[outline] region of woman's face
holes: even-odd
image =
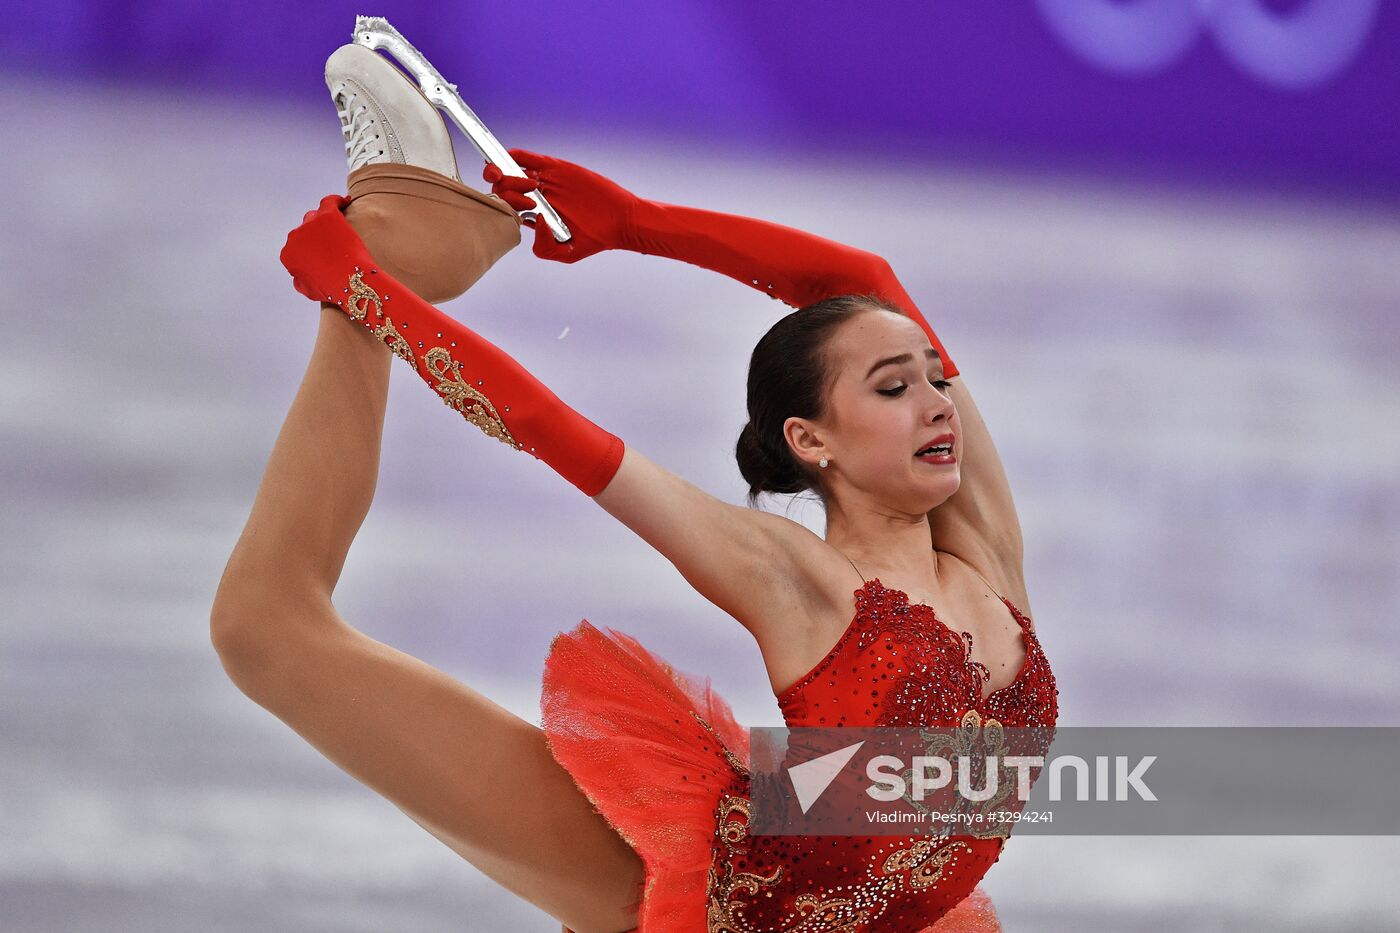
[[[844,503],[853,495],[908,514],[921,514],[945,501],[957,491],[960,482],[961,426],[943,378],[943,366],[922,329],[912,320],[895,312],[873,309],[850,318],[838,327],[827,346],[831,379],[824,418],[814,421],[792,418],[783,427],[797,455],[817,469],[831,494]],[[920,457],[916,453],[935,444],[952,444],[948,452]],[[827,470],[818,468],[822,455],[830,459]]]

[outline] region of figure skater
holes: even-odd
[[[1008,485],[987,429],[949,355],[883,259],[786,227],[641,199],[599,175],[562,160],[515,151],[528,179],[506,179],[489,166],[490,197],[463,186],[441,117],[396,68],[370,50],[346,45],[328,59],[326,78],[341,116],[350,171],[347,197],[329,196],[289,236],[281,257],[300,293],[322,303],[314,351],[214,600],[211,636],[228,675],[247,695],[494,880],[579,933],[778,933],[1001,929],[977,883],[1000,854],[1004,838],[750,836],[747,733],[707,681],[681,673],[626,634],[582,623],[554,639],[545,664],[541,730],[432,667],[362,634],[338,615],[331,596],[375,489],[390,362],[397,355],[444,401],[495,440],[545,463],[668,558],[695,589],[753,634],[788,726],[1055,725],[1058,691],[1026,610],[1021,536]],[[462,293],[521,238],[519,214],[536,188],[548,197],[574,233],[563,245],[537,224],[534,252],[567,263],[612,248],[678,258],[727,275],[795,307],[757,342],[748,373],[748,416],[735,452],[750,495],[814,491],[827,511],[826,539],[783,516],[725,503],[656,464],[568,406],[510,356],[433,306]]]

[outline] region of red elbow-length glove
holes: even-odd
[[[624,450],[623,442],[566,405],[508,354],[422,299],[381,269],[343,213],[351,199],[330,194],[289,235],[280,257],[298,291],[307,297],[336,306],[373,333],[435,389],[443,401],[491,437],[543,460],[590,498],[603,490],[618,470]]]
[[[789,227],[754,219],[642,199],[596,172],[566,161],[515,148],[509,152],[527,174],[527,178],[504,177],[494,165],[487,164],[482,175],[496,194],[520,212],[536,207],[528,192],[539,188],[568,224],[573,239],[559,244],[542,224],[537,224],[533,251],[538,257],[572,264],[604,250],[619,249],[676,259],[724,274],[799,309],[837,295],[871,294],[895,304],[919,325],[942,360],[945,379],[959,374],[944,346],[882,257]]]

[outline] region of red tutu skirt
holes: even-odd
[[[639,933],[701,933],[707,929],[708,881],[720,796],[747,786],[748,730],[736,722],[729,704],[712,689],[710,682],[678,671],[623,632],[595,627],[585,619],[573,631],[556,635],[546,659],[541,704],[543,727],[551,751],[597,810],[642,859],[646,874],[639,912]],[[1001,928],[990,900],[980,886],[923,933],[998,933]]]

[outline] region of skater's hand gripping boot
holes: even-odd
[[[641,202],[638,197],[614,182],[577,164],[519,149],[513,149],[508,152],[527,174],[526,178],[505,176],[494,164],[486,163],[482,177],[492,184],[492,192],[517,211],[534,210],[536,201],[527,194],[540,188],[568,225],[572,236],[568,242],[558,243],[544,226],[537,224],[533,252],[540,258],[571,264],[605,250],[630,249],[633,216]]]
[[[558,243],[542,228],[535,231],[534,253],[542,258],[571,263],[606,249],[621,249],[683,261],[729,276],[797,309],[840,295],[876,295],[900,308],[921,327],[943,361],[945,379],[959,374],[943,345],[884,259],[874,254],[778,224],[640,198],[601,175],[567,161],[516,149],[509,152],[527,172],[527,179],[505,177],[489,164],[483,174],[498,195],[518,210],[530,209],[529,191],[538,189],[552,202],[574,234],[574,243]]]
[[[505,352],[419,297],[376,261],[342,212],[351,202],[343,196],[329,195],[290,234],[280,257],[300,293],[338,308],[367,329],[413,369],[448,405],[492,438],[542,460],[591,498],[604,490],[621,465],[624,443],[568,406]]]
[[[519,217],[502,201],[467,189],[456,179],[450,141],[436,112],[398,70],[369,50],[347,45],[332,55],[326,69],[328,86],[341,111],[350,169],[350,197],[329,195],[290,234],[280,256],[300,294],[336,307],[369,330],[435,390],[442,400],[489,436],[544,461],[589,496],[598,494],[617,471],[624,450],[622,442],[566,405],[507,354],[423,299],[425,295],[442,301],[461,293],[519,240]]]

